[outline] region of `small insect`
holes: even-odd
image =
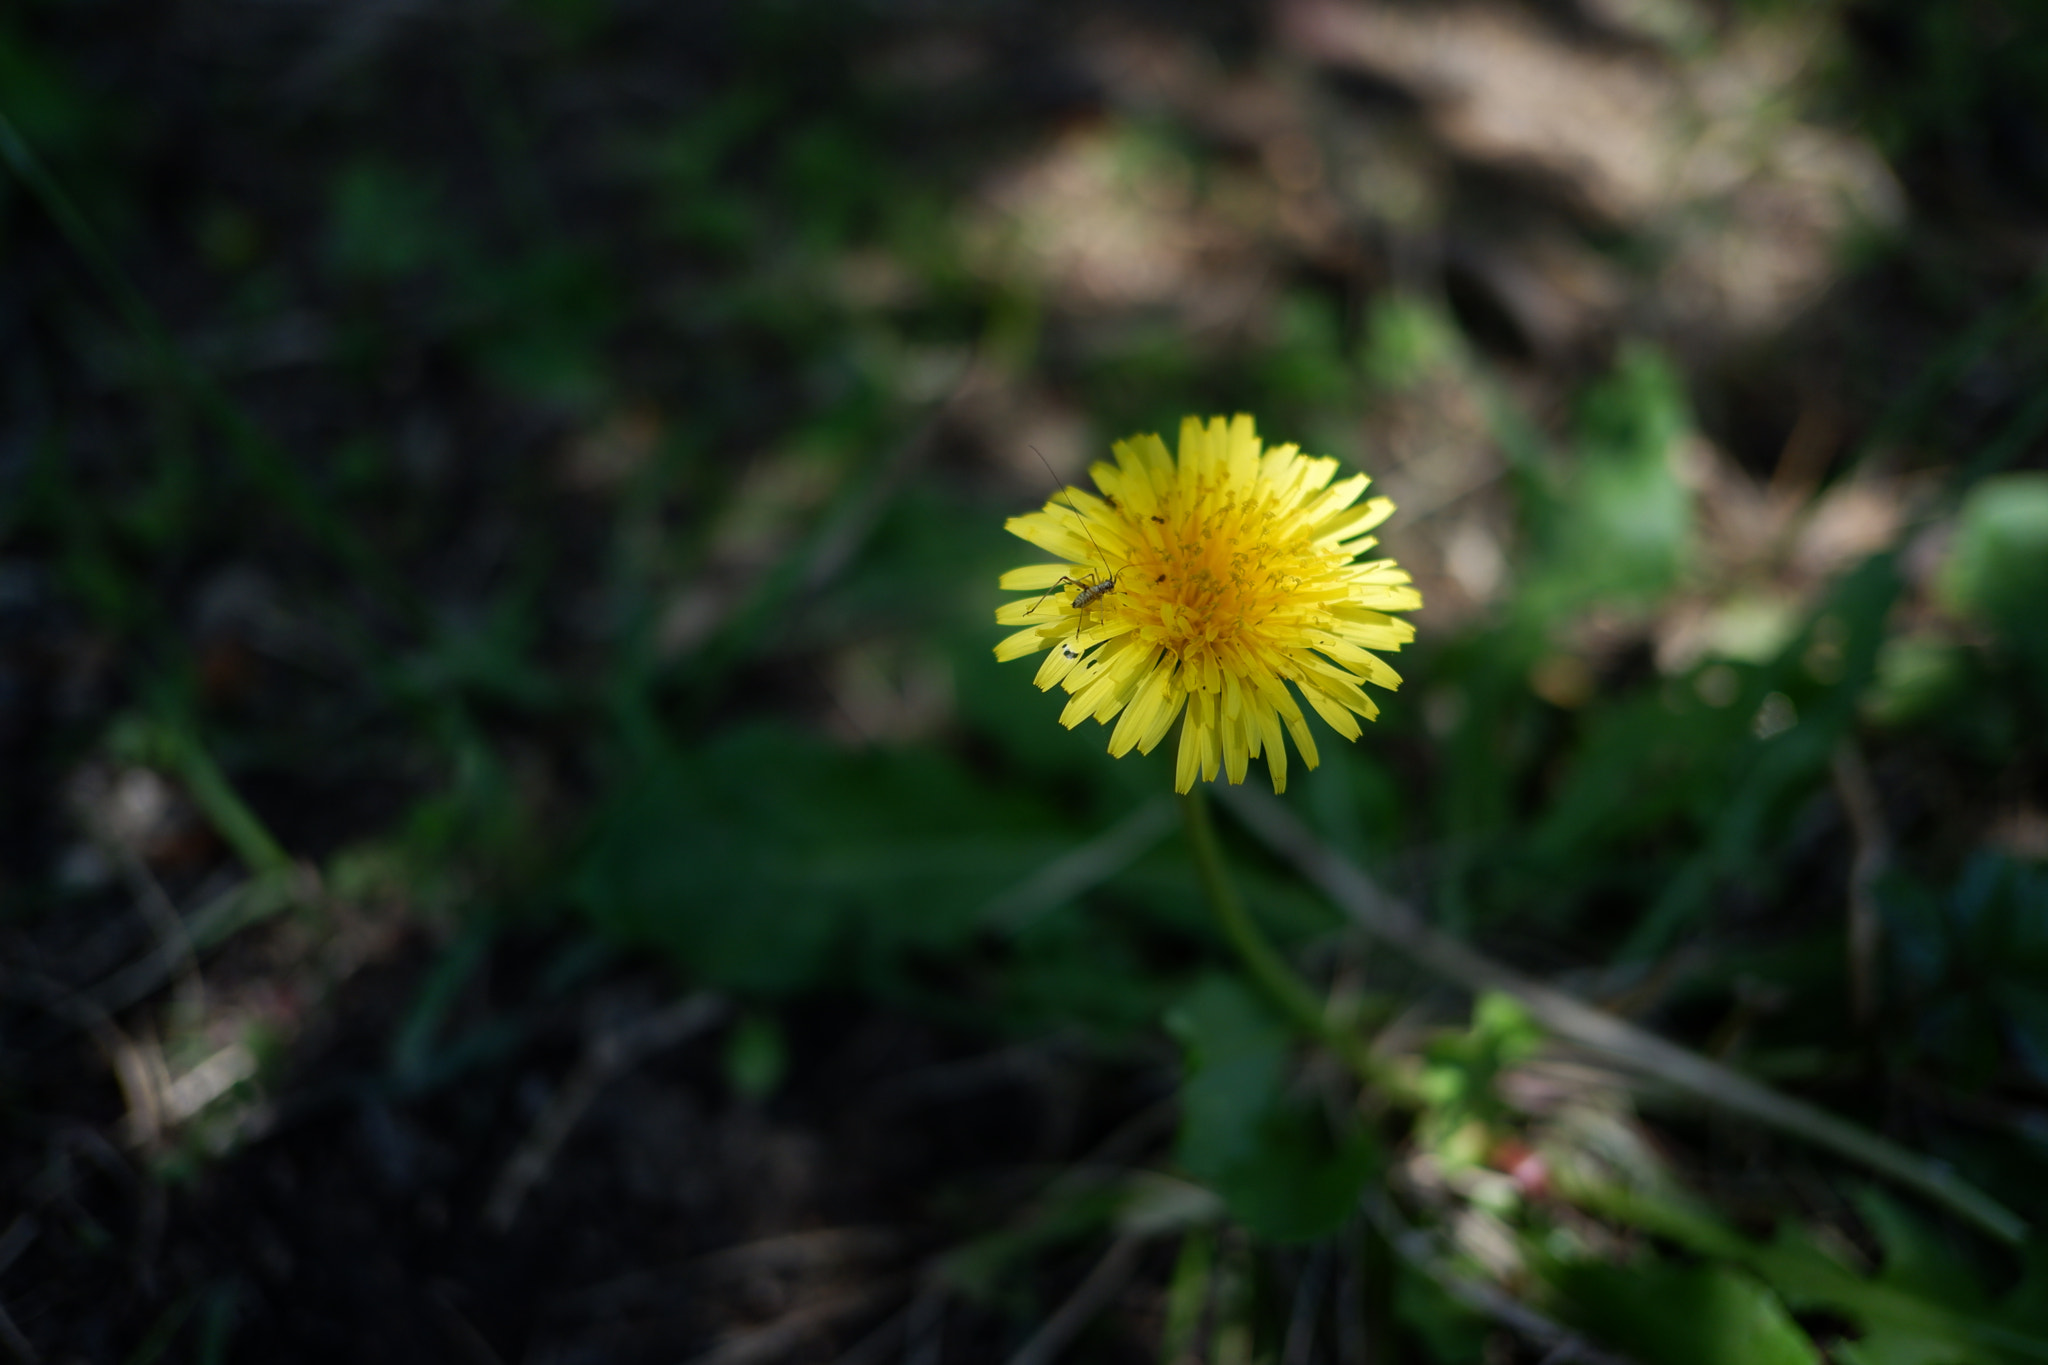
[[[1072,600],[1072,604],[1077,611],[1083,611],[1116,587],[1116,579],[1113,573],[1109,579],[1088,583]]]
[[[1125,570],[1121,568],[1098,577],[1092,570],[1087,581],[1062,575],[1034,604],[1033,609],[1054,591],[1068,585],[1074,586],[1079,590],[1070,602],[1076,613],[1075,637],[1078,642],[1082,627],[1081,615],[1116,588],[1118,576]],[[1069,494],[1065,494],[1069,509],[1074,511],[1091,546],[1106,569],[1108,561],[1095,541],[1086,521]],[[1063,494],[1064,489],[1045,457],[1033,445],[1032,449]],[[1077,657],[1068,646],[1068,657]]]

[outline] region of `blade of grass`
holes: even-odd
[[[125,759],[165,769],[177,778],[213,827],[251,872],[260,876],[291,874],[296,863],[230,784],[209,752],[184,728],[132,716],[114,725],[108,747]]]

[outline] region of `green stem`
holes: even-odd
[[[175,775],[218,833],[253,875],[276,876],[291,873],[297,864],[230,783],[212,757],[193,735],[177,725],[130,717],[117,724],[109,735],[109,747],[126,759],[161,768]]]
[[[1252,918],[1227,872],[1202,788],[1198,786],[1181,797],[1183,815],[1196,867],[1219,927],[1257,986],[1298,1030],[1335,1051],[1364,1083],[1377,1085],[1389,1080],[1385,1069],[1355,1035],[1330,1023],[1320,998],[1276,950]]]

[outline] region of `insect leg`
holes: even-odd
[[[1068,585],[1072,585],[1085,590],[1089,585],[1067,576],[1062,576],[1032,604],[1031,612],[1035,613],[1046,597]]]

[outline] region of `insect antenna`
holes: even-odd
[[[1094,541],[1087,519],[1079,510],[1066,486],[1036,446],[1028,446],[1039,460],[1053,481],[1057,494],[1064,497],[1068,503],[1070,510],[1074,511],[1084,533],[1105,571],[1104,577],[1107,585],[1113,585],[1125,566],[1121,566],[1113,571],[1108,571],[1108,557],[1102,553],[1099,543]],[[1056,587],[1075,580],[1063,579]],[[1096,585],[1081,585],[1085,590]]]

